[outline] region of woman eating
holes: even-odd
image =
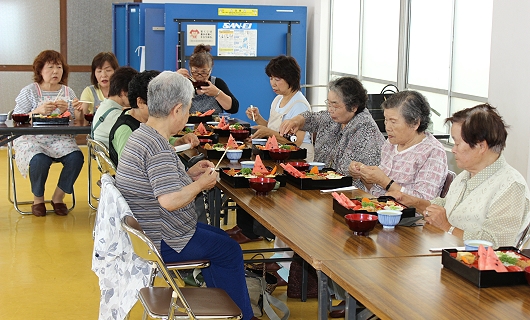
[[[267,138],[275,135],[278,142],[284,144],[292,142],[279,134],[280,123],[286,119],[290,119],[299,114],[306,111],[310,111],[310,104],[300,90],[301,70],[296,60],[292,57],[288,57],[282,55],[272,59],[266,67],[265,71],[270,80],[271,87],[277,95],[271,104],[269,121],[265,120],[261,115],[258,108],[254,107],[249,107],[246,111],[247,117],[259,124],[251,128],[256,129],[251,138]],[[310,133],[303,131],[297,131],[295,144],[299,147],[307,150],[307,156],[306,161],[313,161],[314,153],[314,148],[312,143]]]
[[[212,47],[202,44],[195,47],[194,51],[189,60],[189,70],[182,68],[176,71],[180,74],[191,80],[194,84],[195,92],[190,110],[191,113],[198,112],[205,112],[214,108],[215,113],[228,112],[233,114],[238,112],[239,108],[239,102],[230,91],[227,84],[220,77],[211,76],[214,62],[210,52]],[[198,85],[201,81],[205,85]]]
[[[327,167],[333,168],[342,175],[349,175],[348,167],[353,160],[367,165],[374,166],[380,164],[380,150],[384,142],[384,138],[366,107],[367,93],[360,81],[352,77],[343,77],[330,82],[327,101],[328,110],[317,112],[307,111],[283,122],[280,127],[280,136],[289,133],[294,133],[300,130],[316,133],[315,144],[315,153],[314,160],[325,163]],[[353,181],[354,186],[365,189],[362,182],[358,179]]]
[[[442,144],[431,134],[426,130],[430,121],[430,107],[425,97],[416,91],[403,91],[392,95],[382,103],[385,119],[385,126],[388,138],[383,145],[381,152],[381,162],[379,166],[371,166],[358,162],[352,162],[349,166],[349,171],[353,178],[360,178],[366,188],[372,195],[379,196],[383,195],[388,191],[400,191],[423,199],[430,200],[440,195],[447,175],[447,156]]]
[[[110,78],[119,67],[119,66],[116,56],[111,52],[102,52],[93,57],[91,68],[91,82],[92,84],[84,89],[81,95],[81,101],[88,101],[91,103],[85,102],[81,103],[76,109],[76,119],[82,119],[85,114],[94,114],[97,109],[103,100],[109,97]]]
[[[483,104],[457,112],[445,121],[451,123],[451,135],[454,141],[453,153],[458,167],[464,170],[453,181],[445,198],[436,198],[430,202],[399,191],[388,192],[396,199],[406,205],[415,207],[420,212],[424,212],[424,221],[464,240],[484,240],[492,242],[494,247],[505,246],[514,246],[530,221],[530,193],[526,182],[522,175],[507,163],[502,153],[506,143],[507,133],[505,123],[494,107],[487,104]]]
[[[50,167],[53,162],[61,162],[63,165],[57,186],[51,198],[51,204],[56,214],[63,216],[68,214],[67,206],[63,201],[65,193],[72,194],[73,186],[82,168],[84,161],[84,157],[77,145],[74,135],[61,135],[24,135],[14,140],[15,158],[19,170],[24,177],[29,175],[33,197],[32,214],[39,217],[46,216],[46,209],[44,195],[45,185]],[[15,100],[16,104],[13,113],[17,114],[44,115],[74,113],[74,108],[80,104],[73,90],[66,85],[68,78],[69,68],[64,57],[59,52],[52,50],[45,50],[38,55],[33,62],[34,82],[23,88]]]
[[[234,241],[221,229],[198,222],[194,202],[196,195],[215,186],[218,176],[211,162],[203,160],[186,170],[168,139],[183,129],[188,119],[193,93],[193,87],[190,81],[177,73],[165,71],[152,80],[148,84],[149,119],[131,134],[122,152],[116,176],[116,186],[122,194],[145,232],[157,246],[166,263],[199,259],[210,259],[210,267],[201,270],[208,287],[219,287],[226,291],[242,311],[244,319],[251,319],[253,315],[245,279],[242,251],[239,245]]]

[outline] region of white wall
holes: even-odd
[[[329,14],[330,0],[291,0],[287,1],[275,0],[253,0],[252,5],[291,6],[306,6],[308,15],[307,28],[307,84],[327,84],[329,71]],[[325,99],[327,94],[325,90],[309,89],[307,93],[310,104],[322,104]],[[204,0],[200,4],[223,4],[250,5],[250,0]],[[143,3],[191,3],[194,1],[186,0],[170,0],[162,1],[144,0]]]
[[[526,33],[530,28],[530,20],[528,16],[530,9],[530,1],[524,0],[505,0],[501,1],[494,1],[493,14],[489,90],[489,103],[498,108],[505,121],[509,125],[507,147],[504,153],[507,161],[521,173],[530,182],[530,164],[529,160],[530,148],[530,113],[529,109],[530,101],[529,93],[530,59],[528,54],[530,50],[530,38]]]

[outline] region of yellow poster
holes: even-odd
[[[258,16],[258,9],[240,8],[218,8],[218,15],[221,16]]]

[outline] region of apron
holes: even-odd
[[[289,112],[296,103],[301,103],[305,104],[310,111],[310,107],[305,100],[298,100],[293,102],[289,101],[287,106],[281,108],[282,113],[276,111],[276,107],[280,102],[282,96],[278,95],[275,98],[272,103],[268,122],[267,127],[279,133],[280,126],[283,121],[283,117]],[[313,161],[314,157],[314,148],[313,144],[303,142],[299,147],[307,150],[307,156],[305,160],[309,162]]]

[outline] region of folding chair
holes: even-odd
[[[93,176],[92,161],[95,160],[98,164],[98,168],[101,174],[106,173],[104,169],[99,164],[100,161],[96,158],[96,151],[100,151],[108,157],[106,158],[110,158],[108,149],[105,144],[99,141],[91,139],[89,134],[87,137],[87,141],[88,165],[88,203],[91,208],[95,210],[98,208],[92,201],[93,200],[99,201],[99,198],[94,194],[93,189]],[[106,166],[107,170],[112,169]],[[115,173],[115,167],[113,173]]]
[[[217,288],[179,288],[167,266],[163,261],[158,251],[151,240],[142,232],[136,219],[131,216],[125,216],[121,223],[124,230],[128,233],[135,252],[138,256],[156,265],[157,269],[161,272],[169,287],[154,287],[152,286],[140,289],[139,294],[139,298],[146,312],[151,318],[186,319],[242,319],[242,312],[224,290]]]
[[[21,214],[27,215],[32,214],[31,210],[29,211],[24,211],[18,206],[23,205],[29,205],[33,204],[33,200],[23,201],[19,201],[17,194],[15,174],[15,152],[12,141],[7,143],[8,149],[8,200],[13,204],[15,209]],[[76,192],[72,191],[72,205],[68,208],[68,212],[74,209],[76,202],[75,193]],[[8,112],[8,119],[11,119],[12,111]],[[49,213],[53,213],[54,211],[49,209],[45,212]],[[49,199],[46,203],[50,203]]]
[[[456,176],[456,173],[452,171],[448,170],[448,171],[440,196],[441,198],[445,198],[446,195],[452,182]]]

